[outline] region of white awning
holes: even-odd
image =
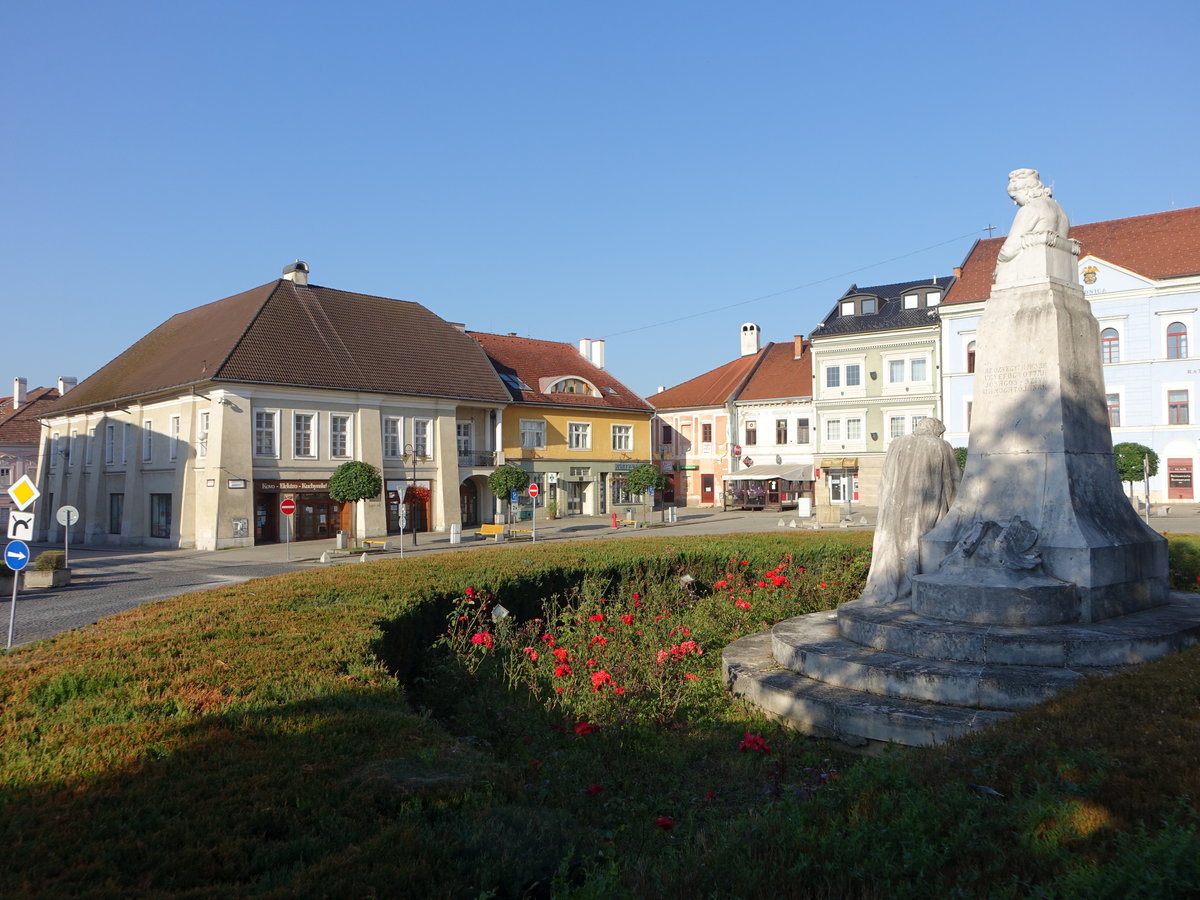
[[[758,480],[814,481],[813,465],[785,464],[783,465],[757,465],[747,468],[742,468],[739,472],[723,475],[723,481]]]

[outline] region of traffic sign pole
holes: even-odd
[[[5,563],[13,574],[13,591],[10,608],[10,617],[6,649],[11,649],[15,625],[15,613],[18,590],[19,574],[28,564],[30,552],[27,544],[19,540],[14,540],[7,545],[5,551]]]
[[[13,571],[13,591],[10,606],[10,618],[8,630],[6,650],[11,648],[13,640],[15,621],[15,612],[17,597],[17,586],[19,579],[19,572]]]
[[[537,483],[531,483],[528,488],[531,499],[531,542],[536,544],[536,499],[539,493],[539,488]]]
[[[286,498],[280,504],[280,511],[285,515],[285,534],[286,556],[287,561],[290,561],[290,523],[292,514],[295,512],[296,505],[294,499]]]

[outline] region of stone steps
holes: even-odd
[[[885,697],[963,707],[999,710],[1018,710],[1038,704],[1086,673],[1068,668],[999,665],[983,663],[935,660],[906,656],[859,645],[839,636],[836,617],[823,613],[799,617],[777,624],[772,631],[772,655],[778,664],[803,676],[828,685]]]
[[[1171,594],[1168,604],[1087,625],[1067,625],[1032,627],[963,624],[917,615],[904,606],[869,606],[855,600],[840,607],[837,614],[841,636],[856,644],[909,657],[990,664],[1053,667],[1073,669],[1123,666],[1151,660],[1186,647],[1200,639],[1200,598],[1189,594]]]
[[[734,696],[748,700],[768,713],[805,733],[841,741],[853,746],[892,741],[910,746],[930,746],[963,735],[1008,718],[1011,713],[883,697],[819,682],[781,667],[773,657],[770,631],[742,638],[724,649],[722,663],[727,686]]]

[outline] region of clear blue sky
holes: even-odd
[[[0,290],[5,328],[0,394],[17,374],[40,386],[62,375],[87,376],[170,315],[267,282],[297,257],[310,263],[313,283],[410,300],[471,328],[566,341],[606,337],[610,371],[644,396],[736,357],[741,322],[756,321],[769,341],[809,333],[850,283],[875,284],[950,273],[989,223],[1006,232],[1013,211],[1004,189],[1010,168],[1037,167],[1076,223],[1200,205],[1199,4],[1193,2],[994,4],[969,3],[627,2],[68,2],[7,4],[1,15]]]

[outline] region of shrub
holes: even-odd
[[[64,551],[51,550],[41,552],[34,561],[33,566],[34,570],[41,572],[59,570],[66,568],[66,556]]]

